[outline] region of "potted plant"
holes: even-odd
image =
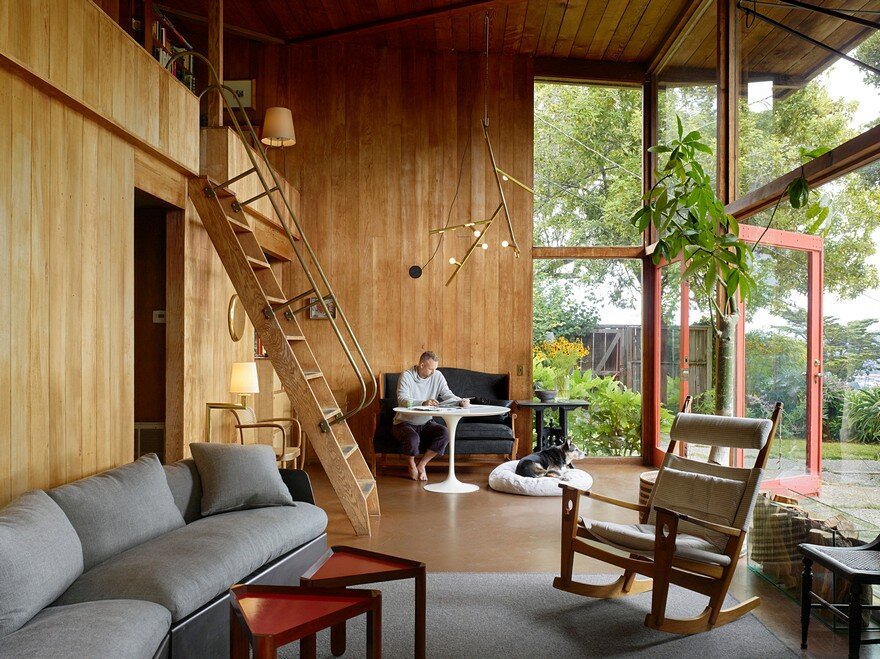
[[[733,416],[735,403],[735,349],[740,296],[746,300],[755,292],[756,284],[752,274],[754,245],[750,245],[739,237],[739,225],[735,218],[725,212],[724,205],[715,193],[711,179],[699,162],[698,153],[713,154],[712,149],[702,142],[698,130],[684,134],[681,119],[677,117],[677,139],[651,147],[649,151],[666,157],[666,162],[656,173],[657,181],[643,198],[644,204],[630,219],[641,233],[652,227],[655,240],[648,250],[655,264],[681,256],[686,265],[683,275],[696,295],[708,301],[716,347],[715,414]],[[807,208],[807,217],[812,220],[809,231],[818,230],[829,212],[818,203],[810,204],[810,186],[803,174],[791,182],[776,207],[786,197],[793,208]],[[818,157],[828,149],[800,152],[804,160]],[[774,210],[767,227],[773,220]]]
[[[570,342],[565,336],[538,342],[533,348],[533,357],[536,364],[542,365],[550,368],[556,374],[556,387],[559,398],[567,399],[569,395],[570,383],[570,375],[580,360],[589,354],[589,349],[584,347],[580,338]]]

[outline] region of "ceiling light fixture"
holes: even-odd
[[[514,234],[510,212],[502,183],[511,182],[533,195],[533,189],[514,177],[500,169],[497,164],[489,133],[488,97],[489,89],[489,53],[490,21],[488,11],[484,18],[485,43],[484,102],[484,111],[481,123],[488,156],[490,161],[500,199],[499,204],[488,219],[468,222],[451,226],[445,226],[429,230],[429,235],[440,234],[442,239],[445,232],[460,229],[470,229],[477,226],[481,228],[472,230],[474,239],[461,260],[450,258],[449,263],[455,268],[445,283],[447,287],[467,262],[469,258],[478,245],[485,251],[490,247],[485,240],[485,235],[499,215],[503,214],[506,221],[508,237],[501,242],[503,248],[512,247],[516,257],[520,257],[520,250]],[[410,277],[417,278],[421,276],[423,268],[433,259],[433,255],[423,267],[415,265],[409,268]],[[462,157],[461,166],[465,162]]]

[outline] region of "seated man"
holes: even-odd
[[[429,461],[439,454],[443,454],[449,442],[448,429],[426,415],[398,413],[394,418],[393,435],[401,444],[404,452],[407,456],[410,477],[414,480],[427,481],[426,468]],[[461,407],[469,407],[469,400],[457,397],[449,388],[445,378],[438,369],[438,359],[433,351],[426,351],[419,357],[419,364],[403,372],[399,377],[397,393],[398,405],[402,407],[412,407],[418,405],[438,405],[442,402],[458,400]],[[415,458],[422,452],[423,456],[417,465]]]

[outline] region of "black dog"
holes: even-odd
[[[519,476],[536,478],[546,476],[562,478],[567,470],[571,468],[571,460],[584,458],[585,456],[570,440],[566,440],[562,445],[544,449],[536,452],[520,460],[514,472]]]

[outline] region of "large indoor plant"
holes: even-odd
[[[711,178],[699,161],[699,154],[712,155],[712,149],[702,141],[699,131],[684,132],[681,119],[677,117],[677,138],[654,146],[648,150],[667,160],[656,172],[656,181],[643,199],[644,205],[630,219],[641,233],[652,227],[652,242],[648,250],[655,265],[681,256],[685,264],[683,276],[696,296],[708,302],[715,341],[715,414],[732,416],[735,408],[735,351],[740,297],[746,301],[755,291],[756,283],[753,277],[753,253],[756,245],[750,245],[739,237],[739,223],[726,210],[715,192]],[[810,185],[802,174],[792,181],[780,201],[787,199],[793,208],[806,208],[807,218],[811,220],[808,232],[816,231],[826,219],[829,210],[816,203],[810,205]],[[825,149],[801,152],[805,160],[821,155]]]

